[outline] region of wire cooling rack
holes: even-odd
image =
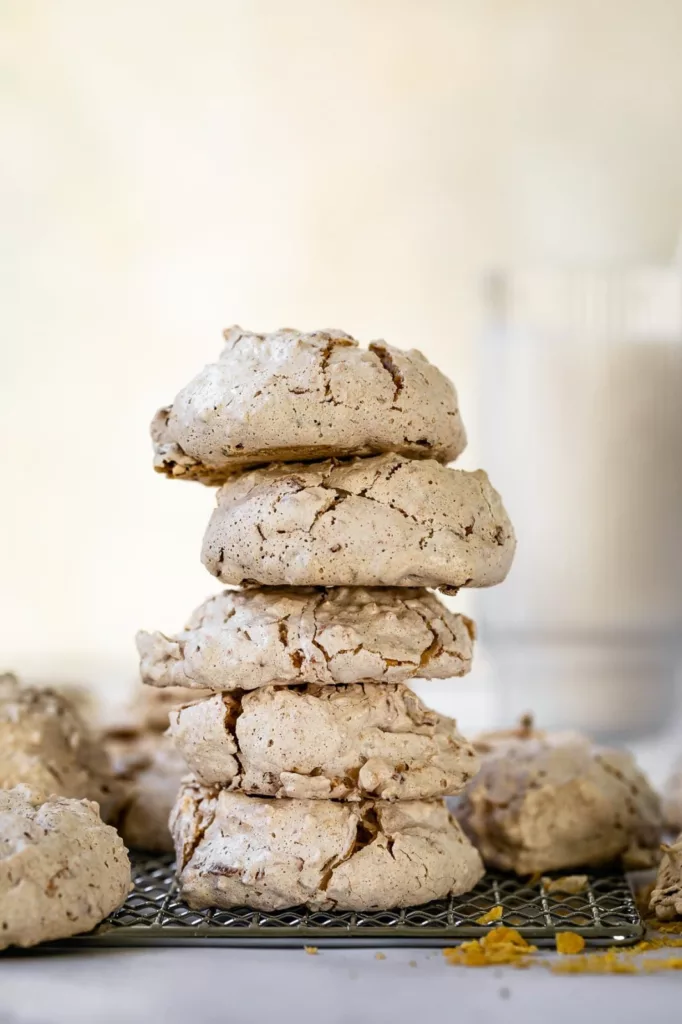
[[[464,895],[408,909],[365,912],[316,911],[300,908],[270,913],[244,908],[193,911],[178,898],[172,858],[132,853],[134,888],[123,906],[90,934],[65,941],[59,946],[150,946],[157,945],[262,946],[299,947],[304,945],[327,946],[447,946],[468,938],[480,937],[495,925],[482,925],[476,921],[497,905],[504,909],[499,923],[517,928],[523,936],[537,945],[554,945],[557,931],[569,930],[581,934],[588,945],[624,945],[639,940],[645,931],[626,877],[621,873],[591,873],[585,890],[577,895],[547,893],[542,882],[532,885],[515,877],[489,872],[474,890]]]

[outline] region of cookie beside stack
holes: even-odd
[[[171,819],[182,895],[192,907],[248,905],[269,911],[303,903],[315,908],[378,909],[418,904],[470,889],[483,874],[480,857],[446,809],[442,797],[459,793],[478,768],[476,755],[450,719],[429,710],[405,684],[412,678],[449,678],[469,671],[475,631],[470,620],[449,612],[428,588],[490,587],[506,578],[516,541],[502,503],[484,473],[447,469],[467,443],[453,386],[419,354],[375,343],[366,350],[342,332],[251,334],[231,328],[220,361],[205,368],[151,424],[158,472],[219,486],[217,505],[205,534],[202,558],[212,575],[234,587],[206,601],[179,635],[138,634],[143,681],[151,685],[205,688],[214,694],[171,714],[171,734],[195,776],[182,785]]]

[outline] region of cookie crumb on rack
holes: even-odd
[[[481,925],[485,925],[494,923],[500,920],[503,915],[503,907],[500,905],[496,905],[480,917],[476,919],[476,924]]]

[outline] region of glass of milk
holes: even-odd
[[[682,636],[682,276],[679,271],[651,269],[614,274],[535,272],[490,275],[485,284],[485,330],[480,352],[480,460],[502,494],[519,536],[516,561],[506,584],[480,596],[477,610],[483,642],[496,677],[498,719],[505,723],[531,709],[540,726],[581,728],[603,737],[636,736],[661,728],[675,711],[677,670]]]

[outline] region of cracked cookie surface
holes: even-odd
[[[265,585],[483,587],[500,583],[509,572],[515,549],[514,531],[500,499],[483,471],[469,472],[449,469],[432,460],[413,460],[391,454],[349,461],[270,466],[241,474],[223,484],[204,538],[202,560],[209,571],[227,584],[255,583]]]
[[[480,857],[440,801],[366,802],[355,804],[331,801],[265,799],[202,786],[195,782],[184,783],[171,819],[182,897],[192,908],[246,906],[268,911],[304,904],[316,909],[384,909],[415,905],[470,890],[484,874]]]
[[[392,451],[418,458],[431,457],[443,462],[454,460],[465,448],[466,436],[459,412],[456,392],[451,382],[416,350],[402,351],[377,341],[364,350],[348,335],[340,331],[300,332],[286,328],[271,334],[255,334],[234,326],[224,332],[225,346],[218,361],[205,367],[178,395],[171,406],[158,411],[152,424],[155,470],[171,477],[219,483],[236,468],[269,462],[317,460],[333,456],[369,455]]]
[[[88,931],[121,905],[129,893],[131,881],[130,866],[124,844],[113,828],[102,823],[94,803],[55,796],[43,802],[23,785],[7,791],[0,791],[0,949],[12,945],[26,947]]]
[[[5,675],[0,678],[0,788],[8,790],[23,783],[36,795],[46,799],[53,794],[76,798],[86,798],[98,802],[103,819],[112,820],[124,798],[124,789],[114,778],[108,758],[68,699],[52,690],[21,686],[15,676]]]
[[[175,635],[140,632],[137,639],[143,681],[156,687],[184,686],[209,689],[218,692],[230,689],[253,689],[273,682],[339,684],[362,681],[397,683],[413,678],[449,678],[463,675],[470,671],[475,633],[474,625],[467,617],[451,613],[434,595],[425,590],[413,588],[338,588],[252,588],[241,591],[225,591],[207,600],[193,614],[185,630]]]
[[[650,907],[655,913],[658,919],[665,921],[670,920],[678,916],[682,918],[682,833],[673,844],[662,846],[663,854],[659,868],[655,885],[651,895]]]
[[[472,748],[458,732],[455,721],[426,708],[417,695],[403,685],[355,684],[344,686],[265,687],[239,697],[221,693],[171,713],[170,735],[195,776],[203,783],[241,789],[248,794],[306,799],[360,800],[370,798],[385,800],[425,800],[458,793],[475,773],[479,764]]]
[[[569,733],[545,734],[523,729],[485,736],[473,744],[482,757],[479,772],[454,804],[457,816],[487,865],[522,875],[603,864],[620,857],[629,869],[655,864],[662,825],[660,801],[629,752],[596,747],[582,735]]]

